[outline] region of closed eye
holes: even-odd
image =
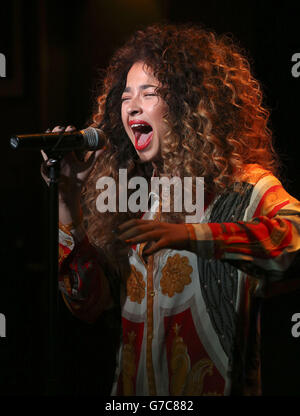
[[[121,100],[121,102],[123,102],[130,99],[130,97],[122,97]]]

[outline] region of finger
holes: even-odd
[[[146,232],[155,232],[155,229],[153,229],[153,225],[151,224],[143,224],[135,226],[134,226],[124,231],[120,234],[117,235],[117,238],[124,241],[128,239],[131,239],[145,233]],[[156,230],[156,234],[160,234],[160,230]]]
[[[124,231],[129,228],[134,226],[153,223],[155,222],[151,220],[142,220],[136,219],[132,219],[123,223],[118,226],[118,230],[121,232]]]
[[[134,237],[130,238],[124,240],[126,244],[130,244],[130,245],[134,244],[138,244],[146,242],[154,241],[158,241],[159,240],[161,236],[156,233],[149,231],[151,232],[147,232],[140,234],[139,234]]]
[[[42,162],[40,168],[41,175],[42,175],[45,180],[46,180],[47,176],[46,169],[47,171],[47,167],[45,162]]]
[[[65,130],[67,132],[76,131],[76,127],[72,125],[68,125]]]
[[[42,156],[45,162],[46,160],[47,162],[48,157],[44,151],[42,149],[41,151]]]
[[[161,239],[155,243],[149,248],[147,250],[143,251],[143,254],[147,256],[155,254],[157,252],[162,249],[166,247],[166,245],[165,241]]]
[[[129,228],[133,226],[137,225],[137,221],[136,219],[133,219],[129,220],[121,224],[117,227],[118,232],[120,232],[124,231]]]
[[[61,126],[55,126],[53,130],[51,131],[55,133],[56,132],[61,132],[65,130],[65,127]]]

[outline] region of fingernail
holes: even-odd
[[[47,166],[51,166],[56,163],[56,160],[54,159],[48,159],[47,162]]]

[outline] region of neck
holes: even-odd
[[[154,170],[153,174],[154,176],[158,176],[162,173],[163,169],[163,162],[161,161],[153,161],[151,162]]]

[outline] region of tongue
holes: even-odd
[[[137,134],[136,138],[137,138],[138,145],[141,146],[145,144],[148,138],[152,132],[151,130],[149,133],[141,133]]]

